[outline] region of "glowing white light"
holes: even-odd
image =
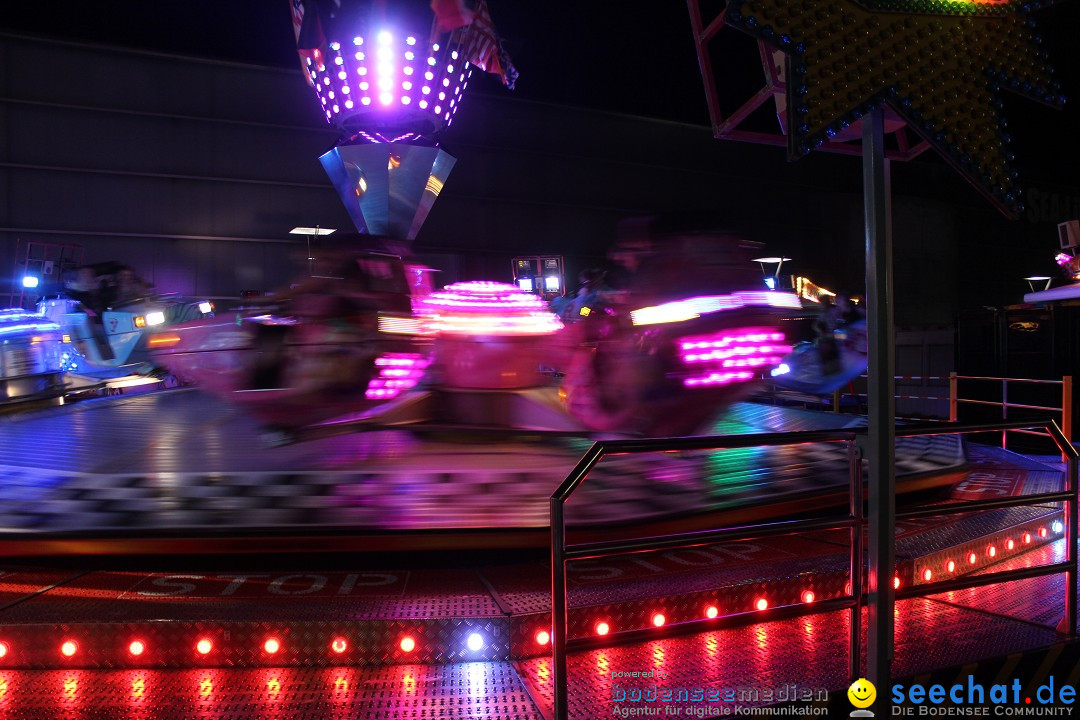
[[[350,109],[354,107],[354,104],[352,100],[346,100],[345,103],[345,108]]]
[[[403,81],[401,85],[404,90],[410,90],[412,87],[412,83],[409,81]]]
[[[334,59],[335,64],[340,65],[344,64],[343,63],[343,57],[341,56],[336,56]]]
[[[404,74],[410,76],[413,74],[414,70],[411,66],[407,66],[403,68],[403,70]]]
[[[355,45],[359,46],[363,44],[363,38],[358,36],[353,38],[353,41]]]
[[[338,51],[340,48],[340,44],[336,41],[334,41],[330,43],[330,49],[334,51]]]
[[[451,55],[452,59],[456,60],[457,59],[459,55],[457,51],[455,50],[456,51],[452,51]]]
[[[436,114],[441,114],[441,107],[437,105],[434,108],[435,115]]]
[[[430,66],[434,66],[436,62],[434,58],[430,56],[427,60],[427,64]]]
[[[777,367],[770,371],[771,376],[774,377],[789,373],[790,372],[790,368],[786,363],[782,363]]]
[[[393,56],[392,51],[386,47],[381,47],[377,52],[377,58],[381,61],[385,62],[391,60]]]
[[[365,66],[360,66],[357,71],[359,76],[365,76],[367,73],[367,67]]]
[[[364,105],[369,105],[371,101],[370,97],[366,96],[362,97],[361,102]]]
[[[438,98],[440,101],[445,100],[445,96],[446,97],[444,92],[439,92],[438,94]]]
[[[22,280],[22,284],[24,288],[35,288],[39,286],[39,278],[32,276],[24,276]]]
[[[389,91],[393,87],[393,83],[391,79],[383,77],[379,80],[377,84],[380,89],[384,91]]]
[[[447,71],[448,73],[452,73],[454,69],[454,67],[452,64],[447,66]]]
[[[388,44],[392,41],[392,37],[388,30],[383,30],[378,33],[377,37],[379,44]]]
[[[335,98],[335,94],[332,90],[328,92],[328,95],[329,99],[333,99]]]
[[[411,101],[410,97],[406,95],[407,96],[402,96],[401,99],[402,104],[408,105]]]
[[[387,76],[393,72],[393,64],[389,62],[380,62],[377,66],[378,73],[382,76]]]
[[[484,646],[484,641],[482,636],[478,633],[471,633],[467,640],[467,646],[470,651],[475,652],[480,651]]]
[[[1059,533],[1063,531],[1064,525],[1059,521],[1054,521],[1051,527],[1054,533]]]
[[[410,36],[406,38],[406,44],[411,46],[415,45],[416,41],[415,37]]]
[[[439,44],[435,43],[432,47],[433,51],[438,52],[440,48]]]
[[[426,85],[422,87],[422,93],[426,95],[431,93],[430,92],[430,87]]]
[[[341,88],[341,92],[346,95],[350,93],[351,91],[350,87],[346,85]]]
[[[338,113],[340,109],[339,106],[340,105],[334,104],[332,108],[332,109],[334,113]]]
[[[204,301],[199,304],[199,309],[201,313],[206,314],[210,313],[213,309],[213,305],[208,301]]]
[[[444,87],[449,85],[449,81],[450,82],[448,78],[443,78],[442,83]]]
[[[342,71],[338,73],[338,76],[340,80],[345,80],[347,76],[346,71]]]
[[[432,75],[434,74],[429,71],[427,73],[426,71],[424,76],[426,80],[430,81],[432,80],[434,76]]]
[[[380,94],[379,99],[382,104],[387,105],[391,102],[393,98],[391,94],[386,92]]]
[[[153,326],[165,323],[165,317],[163,312],[159,311],[151,312],[146,314],[146,322],[148,326]]]
[[[422,109],[426,109],[428,105],[427,101],[422,99],[419,103],[419,107]]]
[[[361,61],[365,59],[365,54],[361,51],[357,51],[355,54],[355,58],[357,61]]]
[[[412,51],[408,51],[404,53],[405,60],[410,60],[410,61],[414,59],[415,55]]]

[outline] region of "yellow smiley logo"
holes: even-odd
[[[848,697],[851,704],[857,708],[866,708],[873,704],[876,697],[876,688],[871,682],[861,677],[851,685],[848,690]]]

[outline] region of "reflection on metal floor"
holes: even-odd
[[[551,717],[551,659],[539,657],[520,661],[469,661],[446,665],[403,664],[378,667],[134,669],[91,670],[72,668],[44,671],[0,669],[0,717],[30,720],[52,718],[169,718],[222,718],[227,720],[357,718],[384,720],[482,717],[494,720],[538,720]],[[832,612],[575,653],[570,658],[570,717],[585,720],[615,716],[615,707],[649,708],[664,715],[663,705],[650,691],[671,692],[685,717],[712,717],[798,698],[795,706],[851,710],[842,693],[848,684],[846,663],[848,622],[843,612]],[[969,673],[987,684],[1017,677],[1029,697],[1052,674],[1059,684],[1074,685],[1080,674],[1080,647],[1062,644],[1054,632],[1021,619],[1013,619],[933,599],[901,600],[896,609],[897,644],[894,674],[899,681],[964,681]],[[987,660],[1008,653],[1008,661]],[[1039,598],[1053,596],[1034,587]]]
[[[7,552],[27,552],[31,539],[40,552],[59,552],[62,546],[41,540],[92,536],[96,541],[80,543],[80,551],[162,552],[167,545],[124,541],[163,531],[184,538],[235,537],[238,549],[246,536],[296,533],[350,535],[349,549],[547,544],[548,498],[590,444],[587,439],[516,436],[494,443],[463,434],[422,435],[406,430],[384,430],[315,440],[282,447],[264,447],[257,426],[239,411],[197,391],[184,390],[92,401],[38,413],[0,418],[0,527]],[[646,522],[645,532],[705,527],[810,509],[834,502],[845,493],[848,469],[844,448],[838,444],[814,444],[679,455],[659,454],[612,457],[601,463],[567,510],[571,526],[598,528]],[[962,479],[966,460],[961,440],[954,436],[907,438],[897,445],[899,485],[914,490]],[[744,403],[736,406],[716,426],[720,433],[842,427],[859,422],[858,418]],[[199,548],[195,540],[174,548],[186,553]]]

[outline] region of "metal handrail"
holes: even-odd
[[[772,433],[686,438],[665,438],[595,442],[550,498],[552,581],[552,651],[553,715],[556,720],[568,718],[567,651],[567,619],[568,609],[566,564],[569,560],[699,545],[711,542],[836,529],[848,529],[850,544],[850,594],[831,599],[829,609],[850,608],[850,629],[849,668],[853,678],[858,674],[861,654],[860,609],[862,605],[862,530],[866,522],[863,516],[861,454],[857,443],[866,436],[866,429]],[[670,451],[715,450],[798,444],[811,442],[844,442],[848,445],[849,473],[849,507],[847,516],[818,517],[618,541],[567,545],[564,504],[600,460],[609,455]],[[1055,573],[1066,572],[1065,625],[1068,634],[1077,635],[1077,594],[1078,452],[1053,420],[966,424],[905,426],[896,428],[896,438],[1041,428],[1052,438],[1067,461],[1065,490],[1013,498],[917,507],[896,515],[904,518],[952,514],[1050,502],[1065,502],[1066,524],[1063,534],[1068,540],[1065,560],[1059,563],[923,584],[895,593],[901,598]],[[782,607],[783,614],[800,615],[820,612],[826,603]],[[617,632],[618,637],[628,640],[656,636],[638,630]],[[881,612],[890,612],[895,599],[886,589]],[[700,626],[705,620],[680,623],[684,629]],[[575,648],[589,643],[574,641]]]

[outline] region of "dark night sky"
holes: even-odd
[[[490,0],[492,16],[521,75],[515,94],[522,98],[604,109],[698,124],[708,124],[708,115],[686,5],[682,2],[630,4],[595,0],[577,3],[545,3]],[[106,3],[76,2],[23,2],[0,19],[0,29],[207,57],[287,67],[297,67],[288,0],[110,0]],[[1006,109],[1023,184],[1080,184],[1074,177],[1080,156],[1080,74],[1074,72],[1074,32],[1080,24],[1080,3],[1072,2],[1042,10],[1035,15],[1065,93],[1075,101],[1059,112],[1005,92]],[[736,67],[729,82],[732,107],[760,85],[760,70],[752,49],[741,36],[721,45]],[[494,78],[486,77],[480,87],[487,92],[504,92]],[[920,162],[939,162],[928,156]]]

